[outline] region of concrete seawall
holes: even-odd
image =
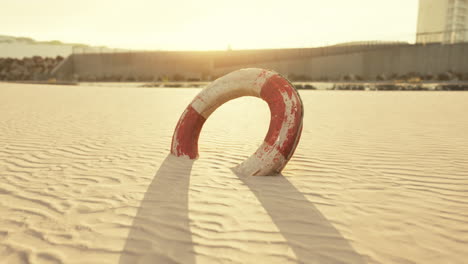
[[[273,69],[287,76],[294,75],[302,75],[314,79],[332,79],[336,80],[350,74],[361,76],[366,79],[375,79],[377,75],[406,74],[412,72],[423,74],[437,74],[449,71],[468,73],[468,43],[444,45],[435,44],[427,45],[410,45],[406,44],[390,45],[377,45],[299,49],[254,50],[232,51],[193,52],[189,51],[185,52],[156,51],[152,52],[72,54],[67,61],[54,71],[59,79],[68,79],[79,78],[89,80],[102,80],[119,78],[124,81],[139,80],[145,81],[167,79],[173,80],[180,76],[186,79],[210,80],[226,73],[240,68],[251,67],[259,67]]]
[[[362,76],[365,79],[375,79],[377,75],[384,74],[388,76],[394,74],[400,75],[415,72],[422,74],[437,74],[449,71],[468,73],[468,43],[463,44],[445,45],[414,45],[390,47],[366,51],[354,52],[346,54],[328,55],[278,61],[243,65],[245,67],[261,67],[273,69],[285,75],[305,75],[309,76],[313,79],[319,79],[324,78],[337,80],[345,75],[350,74]],[[231,71],[239,67],[237,66],[214,68],[215,74],[220,75]]]

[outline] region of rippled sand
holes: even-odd
[[[172,133],[178,118],[199,89],[140,89],[19,85],[0,83],[0,263],[219,263],[466,263],[468,254],[468,92],[347,92],[301,91],[305,112],[303,135],[295,155],[279,177],[242,177],[229,170],[249,156],[263,140],[270,122],[267,104],[256,98],[241,98],[222,106],[206,123],[200,139],[200,159],[194,162],[168,156]]]

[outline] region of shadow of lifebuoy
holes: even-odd
[[[340,233],[306,197],[303,193],[296,188],[287,178],[281,174],[270,177],[251,177],[239,174],[236,174],[241,181],[247,186],[261,204],[272,220],[296,256],[298,263],[352,263],[357,264],[366,263],[361,255],[355,251],[346,239]]]
[[[192,238],[189,222],[188,195],[190,176],[194,160],[179,158],[169,154],[162,163],[153,180],[149,186],[139,207],[128,234],[119,263],[122,264],[145,263],[195,263]]]
[[[194,161],[186,158],[176,157],[170,154],[164,160],[147,190],[130,228],[120,260],[119,264],[142,263],[196,263],[194,247],[190,226],[188,193],[190,188],[190,177]],[[364,258],[354,250],[347,240],[340,233],[307,198],[303,193],[299,190],[284,176],[280,174],[273,177],[253,177],[236,174],[239,180],[248,187],[265,210],[294,253],[298,263],[365,263]],[[217,177],[215,173],[209,177]]]

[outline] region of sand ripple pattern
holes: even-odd
[[[326,263],[466,263],[468,256],[468,121],[468,93],[416,92],[391,92],[387,93],[307,91],[300,92],[305,106],[303,135],[295,155],[279,177],[244,177],[229,170],[247,157],[261,144],[269,123],[268,105],[255,98],[241,98],[223,105],[206,123],[200,139],[200,159],[194,162],[168,156],[172,133],[180,114],[198,90],[192,89],[141,89],[127,88],[39,86],[0,83],[0,263]]]

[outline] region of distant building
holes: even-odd
[[[468,0],[419,0],[419,11],[417,29],[417,34],[416,43],[433,43],[437,42],[442,43],[453,43],[468,42]]]

